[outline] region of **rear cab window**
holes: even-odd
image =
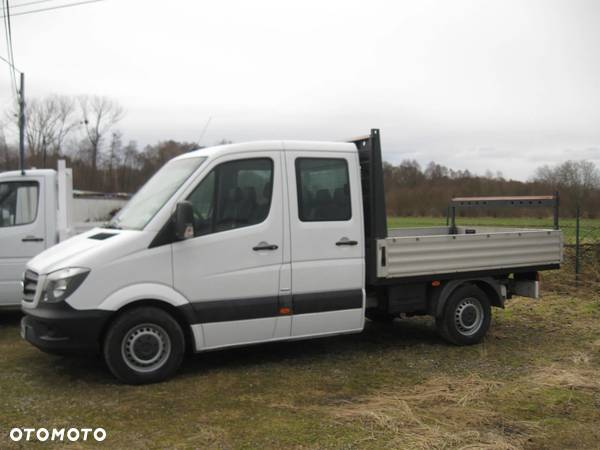
[[[352,216],[349,182],[348,164],[346,160],[341,158],[304,158],[297,158],[295,162],[298,200],[298,208],[299,220],[305,222],[340,221],[349,221]]]

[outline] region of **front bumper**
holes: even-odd
[[[33,345],[46,352],[69,353],[95,353],[101,350],[101,335],[107,322],[111,316],[111,311],[91,310],[76,310],[66,303],[62,302],[57,304],[40,305],[36,308],[29,309],[23,308],[25,315],[21,322],[21,336]]]

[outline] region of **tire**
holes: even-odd
[[[177,321],[169,314],[161,309],[154,307],[140,307],[125,312],[118,316],[109,327],[105,336],[103,346],[104,359],[113,375],[121,381],[128,384],[143,384],[159,382],[167,379],[175,374],[182,362],[185,351],[185,340],[183,332]]]
[[[395,318],[395,316],[380,310],[374,308],[372,309],[367,309],[365,313],[366,318],[374,322],[379,323],[391,323]]]
[[[436,326],[439,334],[447,341],[456,345],[471,345],[479,343],[485,336],[490,326],[491,320],[491,305],[488,296],[480,289],[473,285],[467,284],[457,288],[450,296],[445,305],[442,317],[436,318]]]

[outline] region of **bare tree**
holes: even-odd
[[[600,188],[600,171],[593,162],[584,160],[577,161],[569,160],[554,167],[546,165],[537,169],[534,176],[534,181],[542,182],[562,191],[566,191],[573,199],[575,205],[579,205],[586,200],[591,193]]]
[[[54,137],[51,148],[55,156],[58,156],[62,151],[63,144],[69,135],[79,124],[75,116],[75,101],[73,98],[65,96],[55,96],[54,98],[56,118],[56,123]]]
[[[119,103],[107,97],[101,96],[82,96],[78,98],[78,102],[87,141],[89,145],[93,177],[96,174],[98,165],[99,155],[105,134],[124,117],[124,111]]]
[[[593,162],[584,160],[578,161],[568,160],[554,167],[545,165],[537,169],[534,178],[536,180],[557,186],[571,188],[584,191],[596,188],[600,188],[600,171]]]
[[[26,114],[27,118],[25,134],[28,148],[32,156],[46,168],[46,160],[48,152],[51,151],[54,156],[58,156],[61,151],[62,145],[64,141],[71,131],[76,127],[77,123],[74,116],[74,99],[64,96],[53,95],[42,99],[34,99],[29,102],[26,108]]]

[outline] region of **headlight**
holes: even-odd
[[[59,302],[64,300],[73,292],[78,288],[90,272],[90,269],[84,268],[66,268],[50,273],[47,277],[44,290],[43,301],[51,303]]]

